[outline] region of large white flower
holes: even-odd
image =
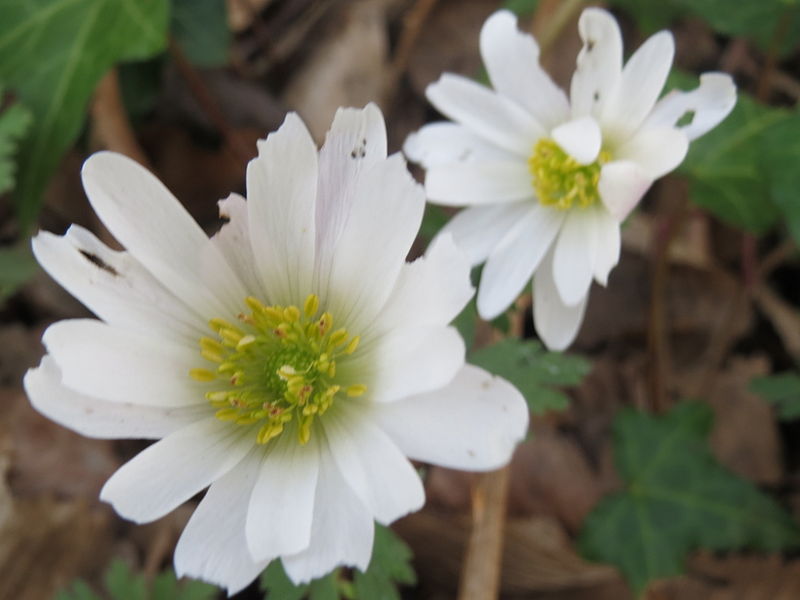
[[[128,251],[112,251],[86,230],[73,225],[63,237],[40,232],[32,246],[44,269],[102,319],[65,320],[48,327],[43,339],[48,351],[40,366],[26,374],[25,385],[32,404],[47,417],[92,437],[160,439],[119,469],[100,493],[122,516],[141,523],[157,519],[211,485],[182,534],[175,553],[176,572],[221,584],[233,593],[250,583],[270,560],[280,557],[289,576],[298,583],[322,575],[339,564],[366,568],[372,549],[374,519],[385,525],[424,504],[423,487],[408,458],[469,470],[495,469],[507,462],[527,428],[527,409],[519,392],[509,384],[465,363],[463,341],[449,323],[470,298],[469,265],[450,240],[442,239],[422,258],[408,265],[404,260],[420,225],[425,199],[399,154],[387,158],[385,125],[380,111],[372,104],[362,110],[340,109],[319,153],[298,115],[289,114],[281,128],[259,144],[259,156],[247,166],[248,200],[234,195],[219,204],[229,222],[210,240],[172,195],[150,172],[123,156],[105,152],[92,156],[83,167],[83,183],[96,213]]]
[[[730,76],[718,73],[703,74],[699,88],[688,93],[673,92],[658,100],[674,56],[673,36],[665,30],[650,37],[623,67],[621,34],[614,18],[602,9],[588,8],[582,14],[578,26],[583,43],[568,98],[539,66],[539,49],[533,37],[518,31],[515,17],[508,11],[495,12],[484,24],[480,39],[481,53],[494,91],[458,75],[445,74],[427,89],[427,98],[440,112],[454,121],[429,124],[407,139],[404,150],[408,157],[427,168],[425,187],[430,202],[467,207],[444,228],[477,264],[486,261],[476,303],[482,317],[490,320],[505,310],[533,275],[534,319],[537,332],[551,349],[564,349],[572,342],[581,324],[592,279],[604,285],[620,254],[620,222],[629,214],[655,179],[676,168],[686,155],[689,141],[707,132],[724,118],[735,105],[736,93]]]

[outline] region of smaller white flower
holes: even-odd
[[[458,75],[446,74],[427,88],[427,98],[440,112],[454,121],[429,124],[407,139],[404,150],[408,157],[426,168],[425,189],[431,203],[468,207],[443,228],[470,256],[473,265],[486,261],[477,300],[478,311],[485,320],[498,316],[513,302],[533,274],[534,320],[538,334],[551,349],[565,349],[574,339],[581,324],[592,280],[604,285],[620,254],[620,224],[655,180],[677,167],[686,155],[690,141],[709,131],[732,110],[737,96],[731,77],[721,73],[705,73],[698,88],[690,92],[673,92],[658,100],[674,56],[674,37],[666,30],[649,37],[624,66],[621,33],[615,19],[603,9],[589,8],[582,13],[578,26],[583,43],[568,98],[539,66],[539,49],[533,37],[518,31],[515,16],[506,10],[493,14],[482,27],[480,48],[494,91]],[[690,124],[678,124],[683,118],[691,117]]]
[[[473,294],[467,261],[446,237],[433,244],[425,256],[410,264],[404,261],[420,225],[425,199],[399,154],[387,158],[385,125],[378,107],[369,104],[364,110],[340,109],[319,153],[298,115],[289,113],[282,127],[258,143],[259,154],[247,167],[248,200],[234,195],[219,204],[229,222],[210,240],[167,189],[147,170],[124,156],[102,152],[86,160],[81,176],[94,210],[127,251],[112,251],[86,230],[74,225],[63,237],[42,232],[32,241],[36,257],[49,274],[101,318],[55,322],[43,335],[48,354],[24,379],[32,406],[51,419],[90,437],[158,439],[111,476],[100,494],[120,515],[140,523],[157,519],[209,487],[182,534],[175,552],[175,571],[225,586],[231,594],[247,586],[271,560],[280,558],[291,580],[302,583],[344,565],[366,569],[372,551],[374,519],[385,525],[422,506],[425,492],[409,458],[467,470],[490,470],[504,465],[527,429],[528,415],[524,400],[512,385],[464,362],[464,343],[450,323]]]

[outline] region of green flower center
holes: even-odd
[[[596,161],[587,165],[582,165],[562,150],[553,139],[543,138],[536,143],[532,156],[527,160],[538,200],[541,204],[554,207],[561,210],[568,210],[576,204],[581,207],[590,207],[600,199],[598,185],[602,165],[609,161],[611,157],[609,151],[601,151]]]
[[[266,306],[252,296],[244,301],[252,312],[239,315],[239,324],[233,324],[222,319],[213,319],[208,323],[215,336],[200,338],[200,355],[217,366],[213,368],[198,368],[190,370],[190,376],[196,380],[209,383],[214,388],[206,393],[218,419],[244,426],[259,425],[256,436],[257,442],[262,445],[282,433],[289,423],[295,423],[299,442],[303,445],[309,441],[314,418],[325,413],[342,393],[354,398],[366,392],[366,386],[360,383],[343,386],[336,377],[336,361],[354,352],[359,344],[359,336],[350,336],[344,328],[333,330],[333,316],[327,312],[319,314],[319,298],[311,293],[301,309],[296,306]]]

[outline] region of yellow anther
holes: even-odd
[[[312,417],[304,415],[301,419],[298,428],[298,439],[301,445],[305,445],[309,440],[311,435],[311,431]]]
[[[209,325],[211,329],[217,332],[224,328],[235,328],[235,326],[223,319],[218,318],[214,318],[209,321]]]
[[[258,444],[265,444],[273,438],[280,434],[283,430],[283,423],[267,423],[260,428],[256,438]]]
[[[321,336],[323,336],[329,331],[333,324],[333,316],[328,312],[324,312],[321,316],[318,322],[318,328]]]
[[[280,323],[283,319],[283,310],[279,307],[273,307],[265,307],[263,311],[266,316],[275,324]]]
[[[221,353],[214,352],[206,349],[202,349],[200,354],[204,358],[212,362],[219,363],[223,362],[223,357]]]
[[[236,346],[237,350],[241,350],[250,346],[256,342],[256,336],[249,334],[241,338],[238,342]]]
[[[211,338],[207,337],[200,338],[200,346],[201,350],[206,350],[213,353],[221,354],[224,352],[224,348],[220,342]]]
[[[217,377],[216,373],[204,368],[194,368],[189,371],[189,375],[194,379],[201,382],[209,382],[214,381]]]
[[[290,365],[284,365],[277,370],[277,374],[282,380],[287,381],[296,374],[295,368]]]
[[[304,303],[304,312],[307,317],[313,317],[319,309],[319,297],[315,294],[310,294],[306,299]]]
[[[290,323],[294,323],[300,319],[300,313],[299,309],[295,306],[290,306],[284,309],[283,314],[284,318]]]
[[[230,394],[230,392],[226,390],[220,390],[214,391],[207,392],[205,396],[208,400],[213,401],[227,401]]]
[[[233,420],[237,419],[239,415],[238,409],[234,408],[226,408],[219,410],[215,413],[215,417],[220,420],[226,421]]]
[[[266,309],[265,305],[256,298],[252,296],[248,296],[245,300],[246,305],[254,312],[262,312]]]
[[[329,339],[329,343],[334,347],[336,347],[342,344],[347,340],[348,334],[345,328],[340,328],[332,333]]]
[[[219,331],[219,335],[223,338],[224,341],[234,346],[244,337],[244,332],[238,329],[234,328],[224,328]]]
[[[363,384],[354,384],[347,387],[346,393],[348,397],[358,397],[364,394],[367,390],[367,386]]]
[[[359,344],[360,340],[360,336],[354,336],[347,345],[344,350],[345,353],[349,355],[354,353],[357,348]]]
[[[334,378],[336,374],[336,364],[335,362],[331,362],[327,370],[327,373],[329,377]]]

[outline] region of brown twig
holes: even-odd
[[[192,64],[188,60],[183,51],[174,39],[169,39],[169,52],[180,74],[186,82],[191,92],[197,101],[200,107],[214,126],[224,138],[226,147],[239,163],[247,163],[253,155],[249,146],[243,142],[229,122],[216,99]]]
[[[388,110],[391,105],[400,81],[407,68],[413,48],[422,30],[424,24],[438,0],[417,0],[405,16],[402,31],[395,52],[383,83],[382,96],[382,105]]]

